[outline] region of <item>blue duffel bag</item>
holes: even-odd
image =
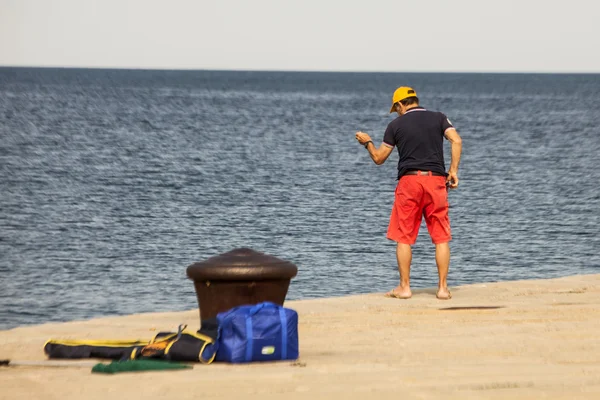
[[[217,315],[219,326],[218,348],[215,360],[233,363],[242,363],[256,361],[296,360],[299,355],[298,330],[298,316],[297,312],[270,302],[265,302],[255,305],[246,305],[237,307]]]

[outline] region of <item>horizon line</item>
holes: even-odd
[[[599,75],[600,71],[510,71],[492,70],[488,71],[484,70],[456,70],[452,71],[436,70],[416,71],[360,70],[330,70],[308,69],[304,70],[296,69],[236,69],[188,68],[146,67],[93,66],[58,66],[52,65],[48,66],[44,65],[40,66],[32,65],[6,65],[0,64],[0,69],[6,69],[10,68],[21,69],[53,69],[76,70],[104,70],[127,71],[153,71],[176,72],[263,72],[286,73],[337,73],[360,74],[491,74],[540,75]]]

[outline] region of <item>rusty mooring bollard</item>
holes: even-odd
[[[253,304],[268,301],[281,305],[284,303],[291,279],[297,274],[297,267],[290,262],[246,248],[240,248],[217,256],[212,257],[204,261],[195,263],[187,267],[187,276],[193,280],[199,305],[200,320],[215,317],[219,313],[240,305]]]

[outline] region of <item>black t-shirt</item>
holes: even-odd
[[[397,147],[399,156],[398,169],[398,180],[409,170],[415,170],[430,171],[445,174],[445,166],[443,150],[443,140],[445,132],[453,126],[445,115],[440,112],[429,111],[421,107],[416,107],[409,110],[403,115],[390,122],[384,134],[383,144],[392,147]]]

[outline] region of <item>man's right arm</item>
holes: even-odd
[[[448,173],[447,182],[449,182],[449,187],[453,189],[457,187],[459,182],[458,175],[458,170],[462,149],[462,140],[455,128],[448,128],[444,133],[444,135],[451,144],[451,162],[450,167]]]

